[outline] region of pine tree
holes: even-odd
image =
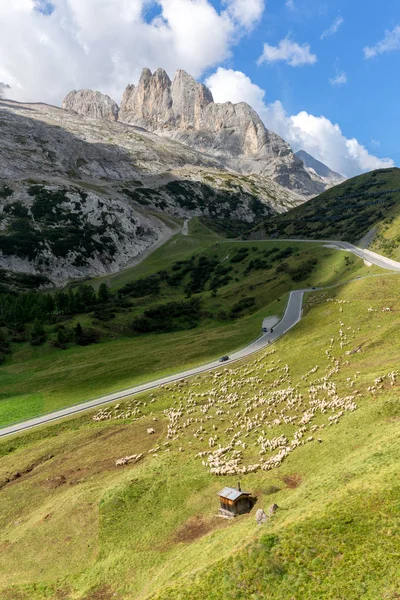
[[[45,342],[47,337],[46,332],[41,321],[37,317],[33,324],[30,336],[30,344],[33,346],[37,346],[41,345]]]
[[[75,335],[75,340],[77,344],[81,345],[83,341],[84,337],[84,332],[82,327],[80,323],[78,322],[74,329]]]
[[[62,349],[66,349],[68,341],[69,341],[68,336],[65,330],[60,328],[57,333],[57,346]]]
[[[106,283],[102,282],[99,288],[98,294],[98,298],[100,303],[106,303],[109,301],[110,297],[110,293]]]

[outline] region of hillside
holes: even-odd
[[[195,220],[189,224],[188,235],[178,234],[139,265],[108,277],[73,286],[55,293],[37,292],[6,294],[0,293],[0,390],[0,426],[41,414],[111,392],[198,365],[245,346],[257,338],[264,317],[279,317],[283,314],[289,291],[313,285],[326,285],[354,278],[358,275],[382,272],[379,268],[364,266],[361,260],[349,254],[314,244],[291,244],[272,242],[232,242],[224,240]],[[25,378],[20,378],[21,368]]]
[[[23,104],[2,100],[0,104],[0,120],[2,135],[0,151],[0,270],[39,276],[37,283],[42,286],[46,279],[58,285],[73,279],[116,272],[153,244],[169,237],[181,226],[182,220],[199,214],[211,219],[244,223],[257,223],[269,215],[284,211],[303,201],[302,197],[267,178],[256,175],[241,175],[230,171],[216,159],[169,139],[165,139],[139,128],[117,122],[80,116],[75,112],[41,104]],[[5,273],[3,279],[13,280],[10,274]]]
[[[327,191],[304,204],[276,217],[267,220],[253,232],[255,238],[261,235],[269,237],[281,237],[342,240],[354,243],[358,242],[391,258],[400,258],[400,169],[392,168],[370,172],[351,179]]]
[[[3,600],[41,600],[52,598],[83,600],[193,599],[238,600],[250,597],[283,600],[294,597],[320,600],[396,598],[400,592],[398,564],[399,509],[398,462],[400,457],[398,408],[400,347],[398,276],[387,274],[309,295],[303,321],[270,349],[228,368],[169,386],[78,418],[72,419],[0,443],[1,526],[0,587]],[[218,507],[217,492],[226,485],[235,485],[239,478],[243,488],[256,494],[259,500],[251,513],[229,522],[215,517]],[[254,516],[255,508],[268,509],[275,502],[279,507],[273,518],[258,528]],[[116,467],[116,460],[131,455],[131,464]]]

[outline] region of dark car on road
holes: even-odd
[[[229,360],[229,356],[227,355],[222,356],[219,360],[219,362],[225,362]]]
[[[269,330],[265,327],[263,327],[262,330],[263,333],[267,333],[268,331]]]

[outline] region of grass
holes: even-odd
[[[231,368],[221,368],[221,375],[206,374],[133,399],[129,403],[140,412],[126,419],[126,404],[111,409],[112,419],[94,422],[91,413],[0,442],[0,487],[0,596],[6,600],[79,599],[192,599],[229,600],[246,598],[359,600],[395,599],[400,593],[398,534],[400,514],[398,476],[400,441],[399,377],[374,384],[376,378],[397,370],[400,362],[400,301],[398,295],[398,276],[365,279],[325,292],[309,294],[304,319],[269,351],[263,351]],[[324,424],[338,409],[316,414],[303,437],[314,435],[314,441],[298,446],[277,469],[239,475],[243,487],[258,495],[257,508],[266,508],[276,501],[280,509],[265,526],[257,527],[253,512],[230,522],[214,518],[218,505],[216,493],[225,485],[235,485],[238,475],[216,478],[195,454],[209,450],[208,437],[216,435],[223,446],[232,438],[225,428],[243,429],[242,466],[259,461],[257,441],[263,427],[270,438],[285,434],[290,440],[297,425],[282,422],[268,430],[270,407],[286,417],[300,412],[285,403],[251,408],[255,398],[271,398],[275,390],[297,389],[308,402],[309,389],[336,365],[339,369],[329,377],[340,397],[355,396],[357,411],[345,411],[337,424],[312,432],[311,426]],[[115,458],[143,452],[146,456],[134,466],[115,467]],[[175,426],[176,433],[167,441],[168,421],[167,409],[183,407]],[[262,417],[262,424],[246,432],[246,417],[253,422]],[[202,418],[207,434],[194,436]],[[148,426],[156,430],[153,436],[146,434]],[[360,352],[345,354],[360,346]],[[375,394],[367,389],[375,385]]]
[[[189,223],[189,232],[187,236],[178,233],[163,245],[150,254],[144,261],[135,267],[129,268],[114,274],[88,281],[96,290],[103,281],[108,283],[113,291],[118,289],[128,282],[155,273],[160,270],[169,267],[172,263],[189,258],[194,252],[199,253],[213,247],[219,241],[223,239],[218,235],[202,224],[199,218],[195,217]],[[162,218],[162,216],[157,215],[157,218]]]
[[[142,314],[143,310],[163,302],[182,299],[183,288],[163,288],[160,296],[136,300],[131,313],[118,315],[113,323],[114,332],[104,329],[103,342],[87,347],[73,346],[65,350],[54,349],[50,343],[40,347],[32,347],[28,344],[14,344],[12,354],[0,368],[0,425],[5,425],[64,407],[201,364],[246,345],[258,337],[263,317],[283,314],[288,293],[291,289],[314,285],[323,286],[345,281],[367,273],[382,272],[379,268],[363,266],[363,262],[349,254],[311,244],[302,244],[263,242],[218,242],[213,234],[209,234],[209,240],[201,224],[194,222],[192,236],[178,236],[156,252],[130,273],[129,280],[153,273],[179,259],[190,256],[199,237],[203,240],[199,252],[210,257],[215,256],[223,264],[229,264],[229,257],[233,257],[240,248],[249,248],[249,257],[244,261],[234,265],[233,280],[218,290],[216,298],[208,290],[198,295],[202,298],[204,313],[214,315],[203,319],[195,329],[162,334],[126,335],[118,333],[133,316]],[[307,260],[314,259],[318,261],[311,276],[295,283],[287,272],[275,272],[282,261],[275,262],[270,269],[252,271],[246,275],[246,266],[253,257],[263,257],[264,250],[276,248],[280,251],[294,246],[294,254],[284,260],[294,269]],[[222,311],[229,311],[239,300],[251,296],[254,300],[254,306],[234,320],[219,320],[215,317]],[[87,315],[79,315],[76,319],[84,326],[92,326],[91,318]],[[118,279],[118,287],[127,279]],[[175,241],[175,252],[170,248]]]

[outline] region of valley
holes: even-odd
[[[164,69],[143,69],[135,84],[126,83],[132,72],[123,66],[116,90],[126,88],[121,102],[92,89],[70,90],[60,105],[4,99],[10,85],[0,82],[0,561],[0,600],[394,600],[400,597],[399,555],[400,363],[400,171],[391,159],[374,158],[358,140],[345,138],[337,124],[304,112],[289,117],[280,101],[265,104],[264,91],[241,72],[221,68],[202,83],[180,68],[170,77]],[[317,60],[306,43],[302,47],[286,38],[278,48],[264,45],[264,56],[281,60],[281,50],[299,51],[309,65]],[[317,140],[322,124],[327,137],[333,132],[349,163],[332,147]],[[38,23],[59,9],[48,2],[34,7]],[[300,147],[333,159],[335,171]],[[260,111],[260,115],[241,97],[246,89]],[[250,504],[231,518],[243,495]],[[295,149],[274,130],[289,134]],[[224,19],[233,19],[229,1]],[[121,64],[122,56],[112,55],[112,61]],[[228,90],[237,101],[225,101]]]

